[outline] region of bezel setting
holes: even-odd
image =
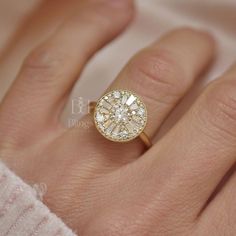
[[[102,96],[98,101],[95,108],[94,113],[94,119],[95,125],[99,132],[106,138],[112,141],[119,142],[127,142],[133,140],[141,134],[145,128],[147,123],[147,110],[145,105],[139,96],[132,92],[127,90],[116,89],[109,92]]]

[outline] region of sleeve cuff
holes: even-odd
[[[63,222],[44,205],[41,201],[37,199],[35,191],[12,172],[0,161],[0,236],[45,236],[76,236]]]

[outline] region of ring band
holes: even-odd
[[[90,113],[93,114],[94,122],[97,129],[103,136],[109,140],[116,142],[127,142],[132,140],[138,137],[142,140],[146,147],[149,148],[153,145],[148,135],[144,132],[147,122],[147,110],[145,105],[141,99],[134,93],[130,91],[126,90],[112,90],[104,95],[96,102],[90,102],[89,107]]]

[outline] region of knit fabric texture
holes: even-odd
[[[54,214],[37,198],[37,192],[30,186],[25,183],[11,171],[2,163],[0,161],[0,236],[75,236],[75,234]]]

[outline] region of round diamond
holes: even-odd
[[[113,93],[114,97],[118,99],[119,97],[120,99],[120,92],[118,91],[114,91]]]
[[[117,122],[122,122],[120,121],[127,122],[128,120],[128,109],[123,105],[121,106],[115,110],[114,120]]]
[[[138,96],[132,92],[124,90],[116,90],[108,93],[101,97],[97,103],[94,114],[94,118],[95,124],[99,132],[105,137],[110,140],[122,142],[129,141],[139,136],[144,129],[146,125],[147,119],[147,112],[144,104]]]
[[[138,114],[142,116],[145,112],[144,108],[141,107],[140,109],[139,107]]]

